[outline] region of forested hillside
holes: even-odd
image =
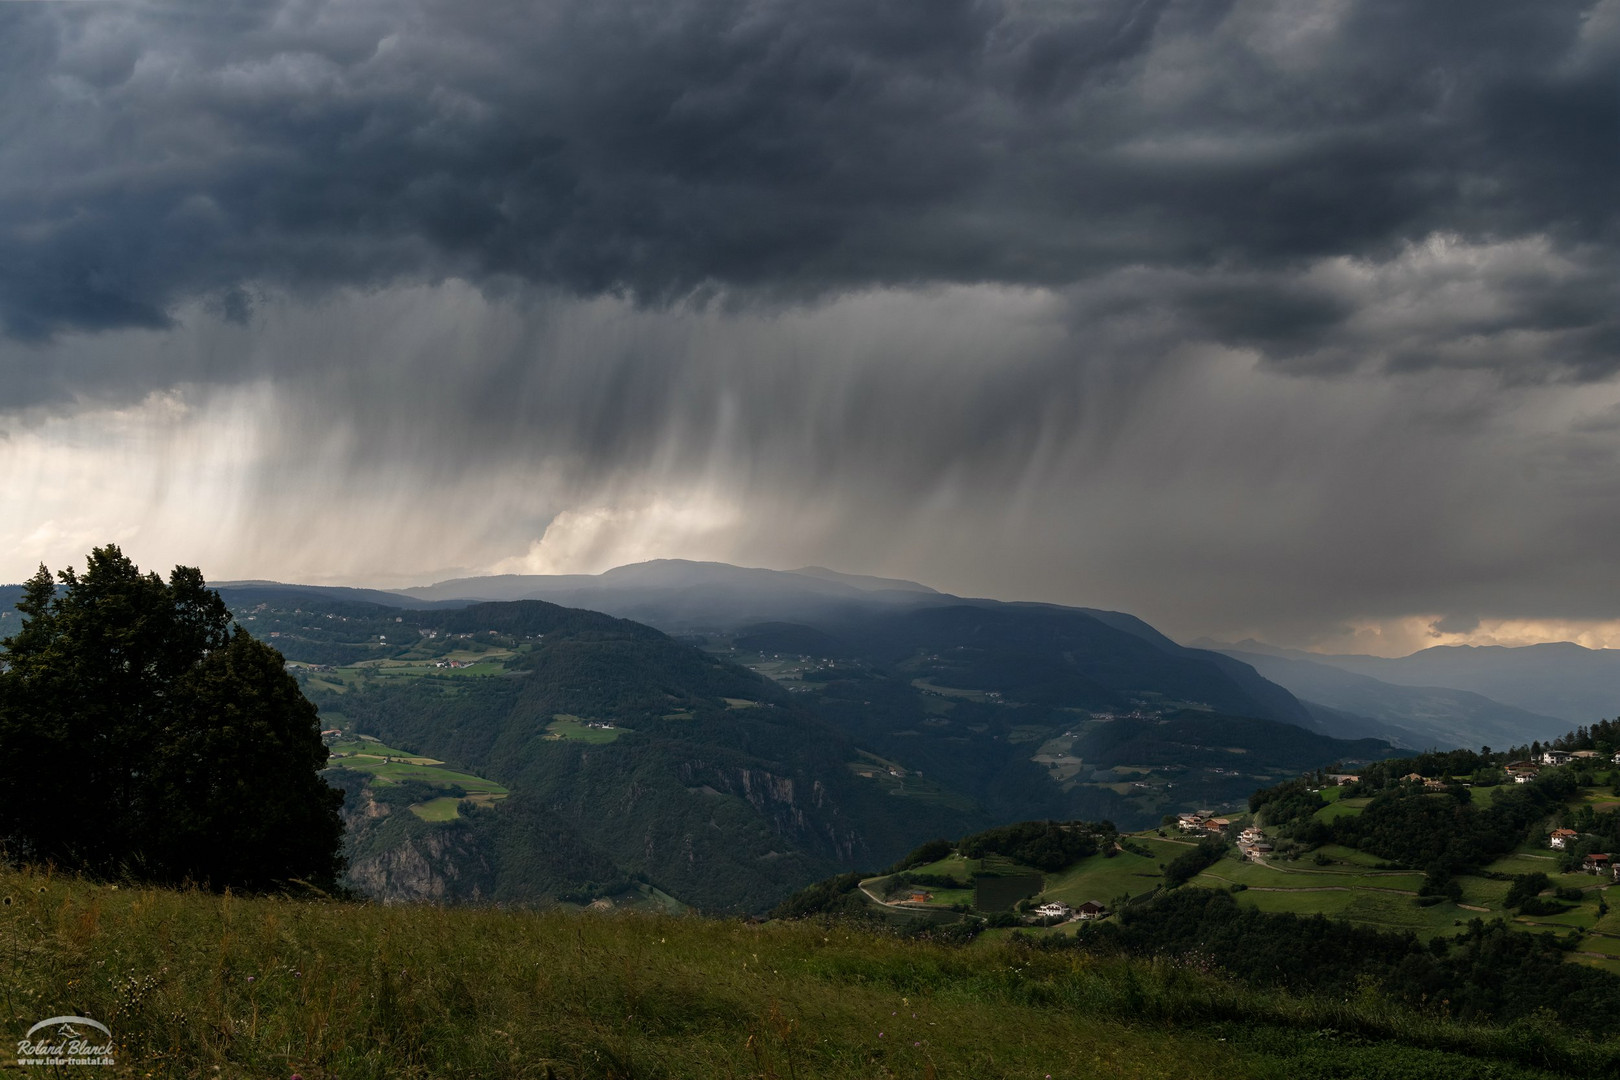
[[[320,657],[342,648],[385,654],[377,664],[304,671],[304,686],[330,723],[501,784],[511,795],[497,803],[463,804],[450,820],[427,821],[406,812],[399,794],[372,780],[357,791],[354,773],[334,774],[351,789],[347,810],[352,829],[352,880],[386,896],[508,901],[627,899],[650,886],[707,910],[756,910],[803,883],[846,865],[889,858],[924,836],[981,820],[971,801],[896,797],[849,769],[861,756],[849,738],[796,704],[785,691],[743,668],[631,622],[530,601],[400,615],[345,607],[323,612],[307,600],[301,625],[276,637],[291,654]],[[379,638],[404,642],[383,650]],[[254,621],[273,619],[267,606]]]
[[[406,757],[499,786],[505,796],[455,804],[466,781],[374,760],[358,775],[331,773],[348,790],[353,882],[375,894],[403,898],[643,902],[666,894],[706,909],[757,910],[833,870],[887,861],[924,839],[1034,816],[1111,818],[1128,827],[1155,820],[1167,809],[1227,802],[1325,760],[1382,757],[1386,744],[1336,741],[1287,723],[1228,716],[1189,696],[1254,703],[1218,656],[1165,657],[1165,644],[1059,609],[940,607],[841,636],[791,624],[681,643],[639,623],[533,601],[410,610],[257,585],[224,591],[243,624],[302,664],[303,687],[345,737],[372,736]],[[340,770],[361,767],[348,755],[333,762]],[[1147,691],[1169,669],[1164,693]],[[825,651],[783,656],[784,647]]]

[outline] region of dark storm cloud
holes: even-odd
[[[1177,334],[1254,349],[1278,365],[1323,372],[1370,361],[1401,370],[1440,365],[1495,367],[1515,379],[1607,376],[1620,361],[1620,219],[1614,194],[1620,127],[1620,25],[1611,6],[1573,0],[1326,4],[1113,0],[1073,3],[894,0],[480,3],[248,1],[190,5],[2,4],[0,15],[0,318],[14,338],[45,340],[64,331],[167,326],[187,301],[243,322],[264,289],[313,298],[332,290],[464,278],[492,291],[536,284],[587,296],[611,292],[654,304],[709,294],[802,300],[869,286],[992,282],[1066,287],[1081,314],[1151,308]],[[1439,235],[1466,253],[1536,239],[1535,259],[1461,260],[1416,276],[1414,291],[1462,274],[1489,295],[1479,305],[1439,311],[1425,334],[1366,320],[1387,284],[1321,278],[1332,259],[1386,271]],[[38,374],[6,380],[12,403],[53,393]],[[1156,287],[1150,296],[1119,295],[1132,273]]]

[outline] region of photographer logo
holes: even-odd
[[[58,1016],[36,1023],[17,1044],[18,1066],[38,1065],[55,1067],[79,1065],[114,1065],[114,1042],[109,1028],[94,1019],[77,1016]]]

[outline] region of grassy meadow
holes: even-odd
[[[567,714],[557,714],[546,727],[547,734],[554,739],[574,741],[598,745],[614,742],[626,733],[626,729],[616,727],[609,729],[589,726],[591,721],[580,717]]]
[[[1599,1075],[1620,1065],[1620,1044],[1581,1041],[1540,1020],[1502,1028],[1470,1027],[1407,1013],[1373,996],[1331,1001],[1239,990],[1195,962],[1134,962],[1036,950],[1017,942],[960,947],[814,921],[763,924],[650,915],[364,905],[320,899],[248,898],[97,884],[39,872],[0,870],[0,1027],[18,1036],[44,1017],[81,1014],[108,1024],[118,1045],[116,1066],[80,1070],[99,1077],[530,1078],[537,1080],[909,1078],[1091,1078],[1534,1077]]]

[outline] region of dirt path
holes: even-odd
[[[908,900],[894,901],[887,901],[880,898],[867,887],[867,881],[858,883],[858,888],[870,899],[882,906],[893,908],[909,910],[939,910],[933,906],[923,903],[913,903]],[[880,878],[873,878],[866,881],[882,880]]]

